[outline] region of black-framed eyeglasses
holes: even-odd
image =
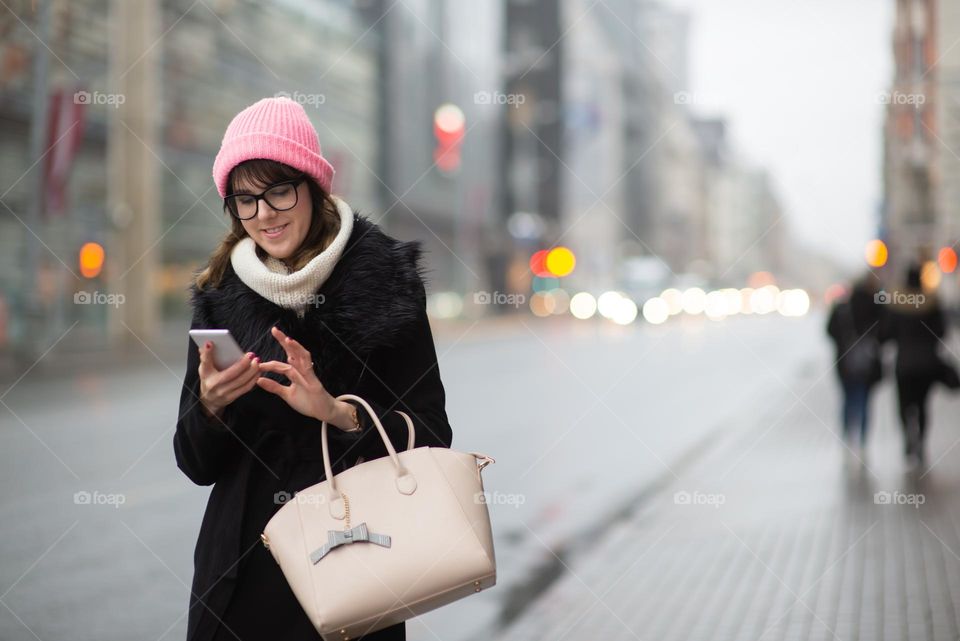
[[[306,178],[301,178],[279,182],[272,185],[259,194],[241,193],[228,195],[224,198],[225,206],[232,215],[240,220],[248,220],[256,217],[258,210],[258,202],[262,199],[273,209],[277,211],[284,211],[294,208],[298,203],[298,187]]]

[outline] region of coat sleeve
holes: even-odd
[[[831,309],[826,328],[826,332],[835,344],[839,345],[841,338],[839,311],[839,304],[834,304]]]
[[[367,401],[380,420],[397,452],[406,449],[408,430],[406,423],[397,410],[408,413],[415,427],[415,446],[450,447],[452,442],[452,431],[445,409],[445,391],[441,378],[437,356],[426,308],[424,296],[411,332],[399,346],[376,350],[371,357],[361,378],[361,388],[353,393]],[[343,436],[357,440],[353,449],[368,460],[388,454],[375,425],[364,408],[356,404],[363,429],[357,436],[341,432]]]
[[[178,418],[174,438],[174,450],[178,468],[193,482],[199,485],[211,485],[217,481],[226,461],[237,454],[240,445],[239,438],[230,429],[233,414],[230,405],[225,410],[221,419],[209,418],[204,414],[199,400],[200,388],[198,347],[188,338],[187,366],[180,397]],[[195,317],[190,329],[201,326]]]

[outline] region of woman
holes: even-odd
[[[382,439],[363,409],[334,397],[349,392],[371,403],[398,452],[406,447],[407,427],[397,410],[407,412],[416,424],[416,446],[450,447],[452,434],[445,411],[445,396],[428,319],[419,243],[394,240],[330,192],[334,169],[322,156],[316,132],[300,104],[282,97],[261,100],[238,114],[228,126],[212,172],[232,226],[192,285],[193,328],[227,328],[248,354],[222,372],[215,369],[212,345],[190,348],[173,448],[178,466],[195,484],[213,485],[195,549],[195,567],[188,621],[188,640],[320,640],[259,536],[267,522],[293,493],[324,480],[320,434],[321,421],[329,422],[332,468],[338,473],[359,461],[387,455]],[[405,626],[401,623],[363,637],[380,640],[405,639]]]
[[[898,394],[900,419],[904,435],[905,455],[909,463],[922,466],[925,456],[925,444],[928,420],[927,405],[928,396],[933,384],[942,378],[944,366],[939,354],[939,347],[947,330],[943,312],[934,294],[925,294],[921,285],[921,269],[914,264],[907,270],[906,291],[896,293],[884,331],[884,338],[894,341],[898,347],[895,371]]]
[[[872,276],[868,274],[855,283],[848,298],[835,304],[828,320],[827,332],[834,342],[836,355],[836,371],[842,388],[843,400],[842,414],[843,436],[849,450],[860,458],[864,456],[869,426],[869,401],[872,388],[882,379],[883,373],[880,355],[881,307],[875,303]]]

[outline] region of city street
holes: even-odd
[[[820,315],[802,318],[742,317],[719,323],[689,317],[657,327],[522,317],[512,324],[468,323],[437,332],[437,346],[456,450],[485,452],[498,461],[483,472],[497,544],[498,587],[407,623],[409,639],[480,639],[504,618],[513,619],[565,570],[559,558],[591,537],[664,486],[675,482],[725,437],[776,419],[797,402],[811,405],[822,420],[810,429],[833,428],[834,400],[798,400],[793,394],[798,379],[833,383]],[[146,368],[84,372],[52,381],[28,374],[1,395],[0,444],[7,462],[3,469],[0,577],[0,639],[179,639],[184,637],[193,548],[209,489],[193,486],[176,468],[171,444],[184,362],[172,359]],[[76,492],[90,492],[90,503],[75,502]]]
[[[0,641],[311,641],[335,626],[338,637],[400,641],[399,628],[364,632],[433,606],[404,625],[410,641],[721,641],[960,641],[960,206],[960,1],[646,0],[310,0],[22,0],[0,4],[0,536]],[[266,551],[258,535],[286,499],[325,477],[318,429],[326,420],[359,460],[380,449],[357,396],[406,430],[390,404],[401,399],[417,425],[418,445],[447,446],[484,463],[461,480],[421,449],[395,481],[405,503],[382,504],[375,463],[343,477],[341,500],[269,532]],[[198,401],[177,430],[184,375]],[[865,452],[851,451],[842,436],[869,427]],[[366,541],[327,565],[318,561],[336,546]],[[289,531],[318,551],[311,567],[294,544]],[[230,432],[213,432],[199,411],[219,416]],[[462,515],[474,526],[458,539],[450,530]]]
[[[615,522],[611,522],[558,559],[563,575],[497,639],[501,641],[620,639],[767,641],[779,640],[954,641],[960,634],[960,501],[960,436],[955,428],[960,399],[938,389],[932,399],[933,421],[927,468],[905,466],[893,385],[882,384],[874,401],[873,432],[862,464],[845,453],[828,424],[840,398],[832,376],[822,378],[809,368],[794,382],[776,416],[756,416],[730,432],[709,453]]]

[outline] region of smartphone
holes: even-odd
[[[202,348],[208,340],[214,344],[214,364],[218,370],[226,369],[245,356],[245,354],[227,329],[190,329],[189,334],[198,347]]]

